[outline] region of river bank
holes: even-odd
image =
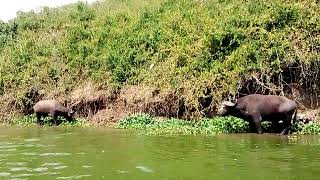
[[[103,124],[98,124],[91,122],[84,118],[77,118],[71,122],[67,122],[60,118],[61,124],[58,126],[75,127],[111,127],[117,129],[131,129],[140,131],[144,134],[159,135],[194,135],[198,134],[209,135],[225,134],[240,133],[247,133],[254,132],[255,129],[249,128],[249,123],[239,118],[236,118],[231,116],[225,117],[203,118],[191,120],[186,120],[174,118],[153,117],[153,116],[147,114],[139,113],[140,114],[135,114],[124,117],[117,121]],[[307,122],[299,120],[293,126],[293,134],[320,134],[320,121],[311,121]],[[16,120],[4,125],[15,126],[25,126],[36,125],[36,117],[33,115],[17,118]],[[264,133],[278,133],[275,127],[274,128],[270,122],[266,121],[261,123]],[[45,118],[44,126],[53,126],[52,122],[50,118]]]
[[[41,99],[57,99],[67,106],[74,106],[78,117],[85,117],[97,123],[115,121],[132,113],[142,113],[169,118],[192,119],[207,117],[212,118],[217,107],[224,99],[234,100],[242,96],[254,93],[265,94],[284,95],[299,102],[300,107],[319,108],[320,85],[318,79],[320,74],[319,51],[319,22],[318,18],[319,6],[315,0],[289,1],[276,0],[271,2],[267,1],[210,0],[206,1],[192,0],[177,1],[173,0],[133,0],[123,1],[111,0],[98,2],[92,4],[78,3],[57,8],[44,8],[37,12],[19,12],[16,18],[8,22],[0,22],[0,121],[8,122],[20,116],[32,114],[32,106]]]

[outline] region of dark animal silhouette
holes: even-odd
[[[251,126],[255,126],[258,134],[262,134],[261,122],[267,120],[273,123],[278,123],[281,119],[283,122],[284,128],[281,133],[281,135],[287,134],[291,129],[292,123],[296,122],[295,121],[298,107],[298,104],[294,101],[282,96],[253,94],[237,99],[239,100],[235,103],[228,101],[224,101],[221,106],[217,113],[219,115],[225,116],[230,115],[241,118],[249,122]]]
[[[60,116],[64,117],[67,121],[71,121],[74,113],[74,111],[69,109],[62,105],[59,101],[55,100],[42,100],[38,102],[33,106],[34,113],[35,111],[37,118],[37,123],[40,124],[41,124],[41,117],[51,116],[53,119],[55,125],[57,125],[57,117]]]

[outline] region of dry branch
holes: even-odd
[[[253,77],[254,79],[258,85],[262,86],[262,87],[274,92],[275,91],[282,92],[283,90],[282,89],[278,89],[272,88],[267,86],[262,82],[254,75],[252,75],[252,79]]]

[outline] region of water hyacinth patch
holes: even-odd
[[[125,129],[133,129],[142,130],[143,133],[148,134],[181,134],[185,135],[196,134],[200,134],[211,135],[225,133],[245,133],[252,132],[247,121],[245,121],[242,119],[231,116],[224,117],[204,118],[196,120],[189,121],[175,118],[167,119],[160,120],[159,118],[153,117],[147,114],[135,114],[124,118],[117,122],[115,127]],[[293,125],[293,133],[298,134],[320,134],[320,123],[317,122],[305,124],[301,122],[298,122]],[[264,132],[272,132],[272,123],[269,121],[265,121],[261,123]]]
[[[22,116],[15,119],[15,121],[13,121],[9,124],[11,125],[26,126],[33,125],[37,123],[37,120],[35,115],[29,115],[25,116]],[[73,120],[75,121],[68,122],[63,118],[62,117],[58,117],[58,122],[62,122],[58,125],[60,126],[64,126],[83,127],[89,126],[89,124],[87,120],[83,118],[77,118]],[[43,119],[43,125],[48,126],[53,126],[52,118],[51,117],[47,117]]]
[[[303,122],[299,122],[294,125],[294,128],[298,134],[320,134],[320,123],[318,122],[310,122],[306,124],[302,123]]]
[[[148,134],[207,134],[234,133],[240,133],[249,131],[249,123],[239,118],[231,117],[232,116],[226,117],[218,117],[210,119],[208,118],[191,121],[189,121],[178,119],[173,119],[175,118],[165,120],[161,120],[150,116],[146,114],[134,114],[136,115],[129,116],[122,119],[118,122],[116,126],[117,128],[132,129],[137,129],[144,130]]]

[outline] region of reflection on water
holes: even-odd
[[[5,172],[1,172],[0,175],[0,177],[7,176],[11,175],[11,173]]]
[[[136,166],[137,169],[139,169],[144,172],[150,173],[154,172],[153,171],[151,168],[143,166]]]
[[[72,128],[26,127],[22,128],[14,127],[1,127],[0,134],[0,179],[131,179],[147,180],[152,179],[220,179],[228,180],[241,179],[255,180],[266,179],[318,179],[320,164],[320,136],[298,136],[292,135],[288,137],[269,134],[258,135],[254,134],[241,134],[210,136],[145,136],[131,131],[102,128]]]

